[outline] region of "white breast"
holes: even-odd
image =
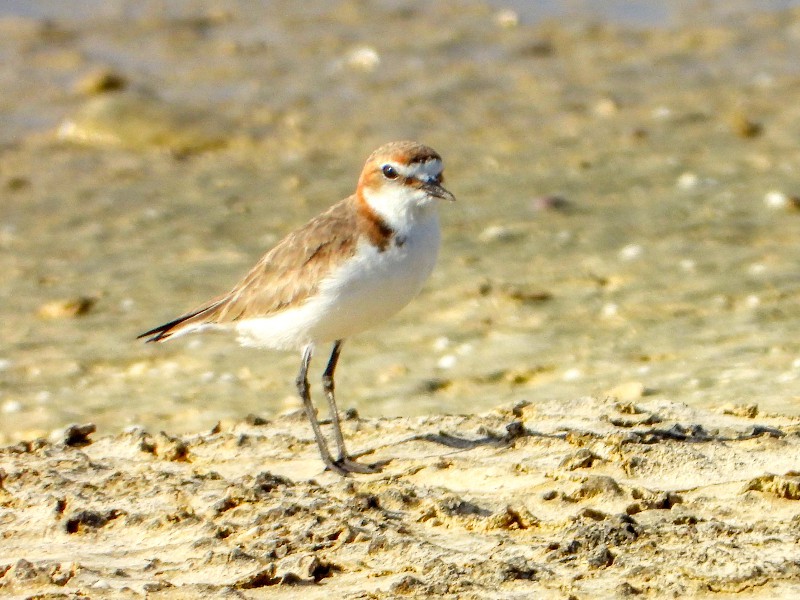
[[[273,316],[240,322],[237,326],[240,341],[245,345],[276,348],[296,348],[311,342],[324,343],[346,338],[384,321],[400,310],[416,296],[435,265],[440,241],[439,221],[435,210],[431,210],[423,220],[418,220],[403,232],[398,232],[387,247],[382,251],[362,238],[353,257],[334,270],[322,281],[316,294],[299,307],[287,310]]]

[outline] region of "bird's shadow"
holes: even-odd
[[[507,448],[512,446],[515,441],[522,438],[533,437],[555,439],[563,439],[574,430],[568,430],[551,433],[544,433],[526,428],[521,421],[513,421],[505,427],[505,434],[484,429],[484,436],[476,438],[460,436],[444,431],[415,434],[398,441],[363,450],[353,455],[355,457],[367,456],[383,448],[395,447],[405,443],[421,441],[428,442],[451,448],[454,452],[466,451],[481,447]],[[672,441],[691,443],[706,443],[716,441],[728,442],[745,440],[767,434],[771,437],[783,437],[785,432],[771,427],[755,425],[737,435],[727,436],[705,430],[702,426],[674,424],[670,427],[652,427],[645,429],[634,429],[628,430],[636,436],[636,442],[647,445]],[[371,465],[380,470],[393,460],[389,457]]]
[[[489,446],[504,447],[509,445],[510,441],[503,436],[489,434],[477,439],[472,439],[455,435],[444,431],[436,433],[416,434],[404,440],[404,442],[423,441],[434,443],[458,450],[468,450],[483,446]]]
[[[420,441],[433,443],[450,448],[456,451],[466,451],[481,447],[487,447],[504,448],[509,447],[518,439],[532,436],[554,438],[563,438],[565,434],[547,434],[533,431],[524,427],[520,421],[514,421],[505,426],[505,433],[499,433],[485,429],[483,436],[477,438],[460,436],[444,431],[415,434],[398,441],[377,446],[373,448],[364,450],[353,456],[365,456],[383,448],[394,447],[407,443]]]

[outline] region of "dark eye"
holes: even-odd
[[[388,179],[392,180],[398,178],[398,173],[394,167],[388,164],[387,164],[382,167],[382,172],[384,176]]]

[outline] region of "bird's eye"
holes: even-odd
[[[399,176],[397,170],[392,166],[387,164],[382,167],[382,173],[386,178],[391,180],[395,179]]]

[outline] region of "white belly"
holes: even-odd
[[[325,343],[349,337],[386,320],[401,309],[416,296],[432,270],[437,257],[440,239],[438,219],[434,213],[424,222],[418,223],[403,235],[398,235],[383,252],[362,239],[354,256],[327,276],[318,288],[318,294],[310,298],[302,305],[269,317],[241,321],[236,327],[241,343],[250,346],[277,348],[297,348],[309,343]]]

